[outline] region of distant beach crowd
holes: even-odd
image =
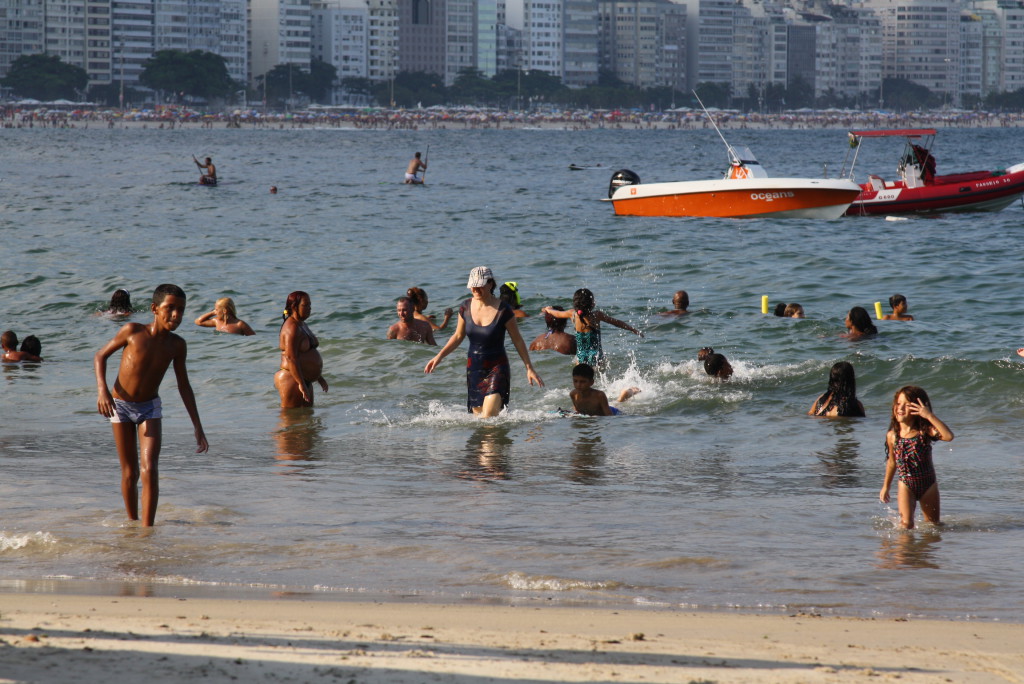
[[[204,113],[181,107],[163,107],[122,111],[87,108],[50,108],[46,106],[0,105],[0,126],[7,128],[115,128],[138,127],[211,129],[216,128],[334,128],[420,130],[444,129],[501,130],[534,128],[568,130],[614,129],[623,130],[656,130],[697,129],[710,127],[707,119],[701,111],[646,112],[617,110],[566,110],[551,112],[512,112],[462,107],[401,110],[325,108],[292,112],[263,112],[256,110],[237,110],[219,113]],[[940,128],[989,128],[1018,127],[1024,124],[1024,112],[1000,113],[981,111],[943,110],[901,113],[843,110],[800,110],[771,114],[745,113],[729,110],[712,111],[719,127],[738,129],[851,129],[931,127]]]

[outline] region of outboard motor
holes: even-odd
[[[634,172],[628,169],[622,169],[614,172],[609,185],[608,196],[610,199],[618,188],[628,185],[641,184],[640,177]]]

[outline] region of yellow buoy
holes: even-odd
[[[768,314],[769,308],[769,297],[766,295],[761,297],[761,308],[762,314]]]
[[[875,307],[876,317],[879,321],[883,319],[882,305],[880,301],[876,301],[874,305]]]

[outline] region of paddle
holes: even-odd
[[[430,148],[428,143],[424,157],[424,165],[423,174],[421,179],[420,184],[425,184],[425,178],[427,170],[427,166],[429,161],[429,150]]]

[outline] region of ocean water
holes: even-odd
[[[1022,292],[1020,203],[997,214],[910,219],[742,220],[616,217],[603,198],[612,170],[628,166],[648,182],[719,177],[725,166],[725,150],[713,131],[630,131],[104,130],[0,130],[0,327],[41,337],[44,364],[3,365],[0,435],[0,589],[156,593],[304,592],[314,596],[547,603],[1024,621],[1024,429]],[[461,348],[429,376],[422,369],[434,350],[383,338],[398,298],[413,284],[428,290],[434,314],[467,298],[466,273],[480,263],[520,285],[526,311],[569,302],[575,288],[590,287],[602,309],[645,330],[645,339],[606,326],[603,343],[612,363],[597,385],[612,395],[634,384],[643,390],[616,419],[558,418],[553,411],[569,405],[570,362],[551,352],[532,355],[546,387],[530,388],[514,354],[511,410],[491,422],[467,416]],[[92,356],[120,324],[98,314],[118,286],[129,289],[145,323],[148,296],[161,281],[179,283],[190,297],[184,325],[189,372],[211,448],[199,455],[171,373],[161,388],[165,410],[160,509],[152,532],[125,521],[111,429],[97,413]],[[907,383],[924,386],[957,439],[934,447],[945,526],[897,531],[895,506],[877,502],[884,469],[882,446],[894,390]],[[281,412],[274,387],[280,314],[287,293],[308,290],[330,389],[311,411]],[[773,176],[835,174],[847,149],[845,131],[724,131],[732,143],[749,145]],[[940,173],[1002,167],[1024,160],[1016,130],[941,130],[936,150]],[[804,415],[838,360],[853,362],[867,419],[819,420]],[[868,308],[897,291],[907,296],[914,323],[879,322],[879,337],[855,343],[839,337],[850,306]],[[256,337],[223,336],[190,323],[220,296],[232,296]],[[857,172],[893,176],[899,148],[873,142],[861,151]],[[709,381],[694,357],[707,344],[728,356],[737,372],[728,383]],[[400,184],[407,158],[430,147],[426,187]],[[805,321],[760,315],[760,296],[804,305]],[[191,155],[213,157],[223,180],[219,188],[198,187]],[[692,314],[675,320],[660,317],[677,288],[690,292]],[[520,325],[527,341],[544,332],[543,318],[533,314]],[[605,170],[569,172],[568,164],[601,165]]]

